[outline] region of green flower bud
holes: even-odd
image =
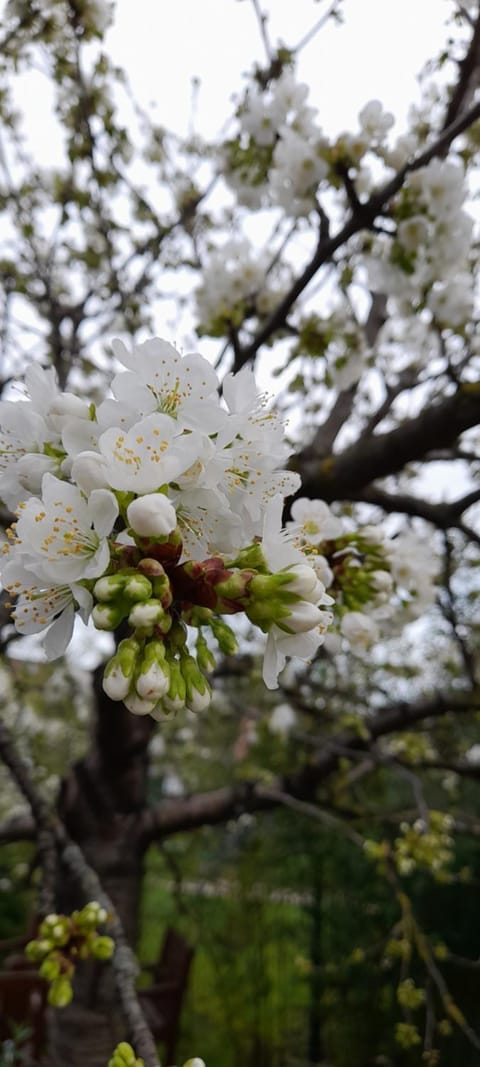
[[[184,678],[186,689],[186,704],[189,709],[195,712],[201,711],[210,705],[211,697],[211,689],[206,679],[200,670],[195,660],[192,656],[184,654],[181,658],[181,670]]]
[[[133,629],[148,631],[153,631],[154,626],[158,625],[164,617],[164,610],[160,601],[155,598],[135,604],[129,615],[128,620]]]
[[[215,659],[205,640],[204,636],[200,633],[197,638],[196,645],[197,661],[201,669],[208,672],[214,671],[215,665]]]
[[[83,929],[91,930],[106,922],[108,918],[108,914],[105,908],[97,901],[90,901],[78,912],[74,915],[78,926]]]
[[[44,938],[40,940],[33,940],[27,943],[24,951],[27,958],[32,962],[38,962],[50,952],[53,947],[53,942],[49,939]]]
[[[46,937],[51,936],[52,929],[63,917],[55,913],[51,913],[44,918],[39,928],[39,932],[41,935]]]
[[[93,594],[98,601],[105,602],[110,602],[118,598],[122,594],[125,582],[125,577],[121,574],[104,576],[96,581],[93,590]]]
[[[105,936],[99,936],[92,941],[91,948],[91,953],[95,959],[104,960],[110,959],[113,955],[115,947],[115,942],[111,937]]]
[[[234,655],[238,650],[238,643],[232,629],[220,618],[213,616],[210,622],[211,629],[214,636],[218,643],[221,652],[225,655]]]
[[[61,972],[62,962],[62,957],[57,953],[52,953],[44,960],[39,969],[39,976],[51,982],[58,978]]]
[[[172,712],[174,713],[184,708],[186,699],[186,686],[179,661],[172,656],[168,656],[168,660],[170,679],[168,691],[166,695],[162,698],[162,706],[167,713]]]
[[[135,684],[138,695],[144,699],[160,700],[168,691],[170,679],[170,672],[166,657],[166,651],[164,643],[158,640],[150,640],[146,645],[139,669]]]
[[[105,691],[113,700],[123,700],[128,694],[142,647],[136,638],[132,637],[120,642],[116,653],[106,665],[102,684]]]
[[[247,591],[251,578],[251,571],[235,570],[225,579],[215,583],[215,592],[218,597],[226,600],[241,601],[247,596]]]
[[[126,1042],[120,1042],[116,1047],[113,1054],[113,1057],[118,1059],[122,1067],[134,1067],[136,1059],[134,1049]]]
[[[69,941],[71,934],[70,922],[67,920],[63,920],[54,925],[51,931],[51,938],[56,946],[63,946]]]
[[[127,578],[124,587],[124,594],[127,599],[134,602],[143,602],[149,600],[152,595],[152,585],[149,579],[144,575],[136,572]]]
[[[50,1005],[61,1008],[66,1006],[72,1001],[73,993],[72,984],[68,978],[58,977],[53,981],[48,993],[48,1001]]]
[[[194,1057],[185,1062],[184,1067],[206,1067],[204,1060],[198,1057]]]
[[[101,630],[112,631],[118,627],[121,622],[126,616],[129,609],[122,605],[112,605],[102,603],[94,606],[91,616],[95,627]]]

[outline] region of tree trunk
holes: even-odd
[[[121,705],[112,703],[97,684],[96,715],[91,748],[85,758],[73,767],[62,785],[58,807],[69,833],[81,847],[88,862],[96,871],[106,893],[112,898],[132,948],[136,947],[143,872],[144,847],[138,833],[139,818],[145,806],[148,762],[147,749],[153,726],[153,721],[134,717]],[[73,1001],[67,1007],[49,1011],[48,1067],[106,1067],[116,1043],[129,1038],[126,1024],[119,1009],[112,968],[109,963],[90,961],[79,964],[76,970]],[[58,911],[67,914],[86,903],[65,871],[59,869],[56,905]]]

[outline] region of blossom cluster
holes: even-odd
[[[211,365],[199,354],[183,356],[165,341],[153,338],[129,352],[120,340],[112,344],[122,370],[111,378],[111,396],[96,407],[58,389],[53,371],[32,366],[25,377],[28,396],[23,402],[4,401],[0,406],[0,495],[17,516],[3,547],[2,583],[15,600],[12,616],[21,635],[45,631],[44,646],[49,659],[63,654],[70,640],[76,613],[100,629],[116,632],[121,640],[105,671],[104,688],[113,700],[123,700],[131,712],[158,716],[186,707],[199,711],[211,701],[207,674],[214,666],[211,637],[226,654],[235,651],[235,637],[222,616],[241,612],[267,636],[263,678],[273,688],[288,655],[310,658],[317,650],[332,619],[332,599],[315,570],[315,563],[282,527],[284,499],[299,490],[300,476],[281,467],[288,455],[282,422],[258,392],[252,371],[226,377],[220,401],[218,379]]]
[[[71,1001],[73,994],[72,982],[77,962],[84,959],[108,960],[112,957],[115,946],[113,938],[98,933],[98,927],[103,926],[108,919],[108,912],[96,901],[91,901],[80,910],[74,911],[70,916],[54,914],[47,915],[40,925],[37,938],[28,942],[25,949],[25,954],[30,961],[39,965],[39,975],[49,983],[48,1002],[56,1007],[64,1007]]]
[[[44,633],[43,643],[48,659],[62,655],[70,641],[76,616],[118,636],[118,645],[104,672],[104,689],[111,699],[124,702],[131,712],[160,718],[185,707],[198,712],[210,704],[211,691],[207,676],[215,668],[214,643],[225,654],[236,652],[236,637],[224,617],[241,613],[266,636],[263,675],[266,686],[273,689],[288,657],[311,660],[334,621],[331,609],[335,601],[342,634],[354,648],[367,649],[380,633],[375,619],[398,613],[400,603],[426,605],[432,595],[434,577],[430,560],[420,557],[412,534],[385,544],[376,529],[356,530],[333,514],[326,503],[299,497],[300,476],[281,465],[289,458],[282,421],[258,391],[253,373],[247,369],[225,378],[221,400],[216,372],[200,354],[182,356],[164,340],[152,339],[128,351],[120,340],[112,344],[122,370],[112,376],[111,396],[96,406],[58,389],[53,371],[31,366],[26,375],[27,398],[22,402],[3,401],[0,405],[0,496],[16,515],[3,546],[1,573],[3,586],[15,600],[12,616],[19,634]],[[295,493],[289,520],[283,525],[284,500]],[[422,590],[411,559],[422,558]]]
[[[464,326],[471,316],[474,302],[474,283],[469,261],[473,237],[473,220],[464,207],[467,193],[463,166],[450,160],[433,159],[428,164],[409,175],[401,192],[392,205],[392,213],[397,225],[395,240],[380,234],[376,237],[368,257],[369,281],[373,289],[401,300],[416,301],[420,306],[424,301],[435,322],[455,329]]]

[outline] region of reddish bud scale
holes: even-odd
[[[112,568],[114,572],[128,568],[136,568],[141,560],[141,554],[138,548],[133,545],[125,545],[121,543],[115,542],[110,545],[111,560]]]
[[[239,583],[242,587],[240,596],[225,596],[218,587],[226,584],[231,580],[239,579],[240,573],[226,568],[223,560],[219,557],[213,557],[204,561],[190,561],[176,568],[169,574],[176,602],[183,602],[187,611],[192,606],[208,608],[218,613],[225,614],[237,613],[243,610],[246,587],[253,574],[241,571],[242,576]]]
[[[156,561],[166,568],[170,568],[176,566],[180,559],[183,549],[183,545],[180,539],[177,541],[171,534],[171,538],[163,543],[159,542],[154,542],[146,539],[138,538],[138,543],[143,556]]]

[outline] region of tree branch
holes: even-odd
[[[144,811],[139,820],[138,831],[145,848],[151,841],[177,833],[193,830],[201,826],[221,824],[246,812],[271,810],[284,801],[280,798],[287,795],[295,801],[309,802],[314,798],[317,788],[336,771],[346,749],[367,752],[379,737],[407,729],[421,721],[450,713],[457,714],[480,709],[480,691],[475,689],[470,692],[439,693],[411,704],[399,703],[382,709],[374,715],[365,717],[364,721],[369,736],[360,736],[352,731],[346,731],[326,739],[319,753],[299,771],[270,783],[268,788],[260,783],[240,784],[173,800],[166,800]]]
[[[376,480],[398,472],[411,462],[420,460],[432,449],[451,447],[464,431],[476,425],[480,418],[480,384],[468,383],[459,387],[453,394],[424,410],[415,418],[407,420],[389,432],[361,438],[342,453],[319,460],[310,460],[303,452],[295,457],[290,465],[302,475],[302,494],[311,497],[319,497],[327,501],[342,499],[365,499],[366,492],[360,491]]]

